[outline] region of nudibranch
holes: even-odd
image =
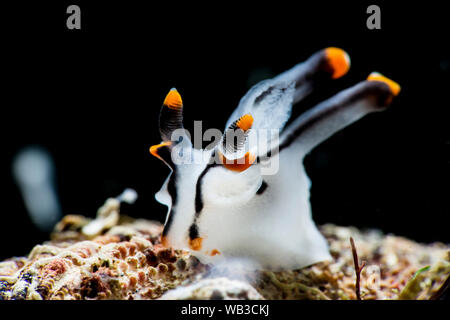
[[[310,183],[303,165],[303,159],[312,149],[335,133],[371,112],[384,110],[400,92],[400,85],[377,72],[373,72],[363,81],[338,93],[301,114],[297,119],[286,125],[291,114],[292,106],[306,97],[320,84],[344,76],[350,68],[350,56],[342,49],[331,47],[317,52],[304,62],[272,79],[262,81],[251,88],[242,99],[225,126],[226,131],[214,147],[202,149],[194,148],[188,134],[183,127],[183,102],[177,89],[170,90],[160,111],[159,126],[162,143],[150,147],[150,152],[167,164],[172,171],[155,197],[158,201],[168,207],[168,211],[161,240],[163,245],[190,251],[204,263],[214,263],[230,257],[245,258],[255,262],[260,268],[273,269],[294,269],[331,259],[327,243],[312,220],[309,198]],[[180,155],[191,161],[179,161]],[[277,170],[264,170],[273,166]]]

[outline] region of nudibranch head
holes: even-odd
[[[286,127],[293,105],[306,97],[320,84],[344,76],[350,68],[350,56],[342,49],[331,47],[315,53],[309,59],[272,79],[262,81],[251,88],[242,99],[227,122],[224,134],[217,137],[215,145],[211,148],[202,149],[194,148],[188,134],[183,126],[183,101],[178,91],[172,88],[167,95],[160,112],[159,125],[162,142],[150,148],[150,153],[163,161],[172,170],[155,198],[169,208],[161,241],[163,245],[189,250],[202,261],[206,263],[220,261],[228,257],[238,257],[250,259],[259,267],[273,269],[295,269],[331,258],[326,240],[319,232],[312,219],[309,198],[310,183],[302,163],[304,156],[325,139],[369,113],[385,109],[400,92],[400,85],[378,73],[371,73],[366,80],[340,92],[305,112]]]

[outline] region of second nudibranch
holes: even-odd
[[[166,246],[189,250],[204,263],[214,263],[227,258],[245,258],[254,262],[256,267],[275,270],[299,268],[325,260],[331,259],[327,243],[312,220],[309,198],[310,183],[303,165],[303,159],[312,149],[335,133],[371,112],[384,110],[400,92],[400,85],[377,72],[371,73],[366,79],[307,110],[286,127],[293,105],[306,97],[321,84],[341,77],[347,73],[350,67],[350,57],[342,49],[331,47],[315,53],[309,59],[272,79],[262,81],[251,88],[242,99],[227,122],[225,132],[220,142],[212,149],[194,149],[183,128],[183,103],[180,95],[176,89],[170,90],[161,108],[159,122],[161,143],[151,147],[150,152],[168,165],[171,172],[156,196],[157,200],[169,208],[161,241]],[[191,161],[178,163],[175,159],[180,154],[189,154]],[[255,146],[249,142],[252,134],[265,137]],[[274,163],[278,163],[276,172],[266,172],[263,167]],[[229,133],[235,133],[237,138],[227,139]],[[261,134],[279,131],[279,135]]]

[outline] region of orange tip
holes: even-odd
[[[150,149],[150,153],[154,156],[160,159],[162,158],[158,155],[158,149],[162,147],[170,146],[172,143],[171,141],[167,141],[160,144],[151,146]]]
[[[373,72],[368,76],[367,80],[370,81],[380,81],[386,83],[389,87],[391,91],[394,96],[397,96],[401,90],[401,88],[399,84],[392,80],[377,72]]]
[[[245,132],[251,128],[253,123],[253,117],[249,114],[247,114],[243,116],[236,122],[236,126]]]
[[[332,79],[336,79],[341,77],[347,73],[350,67],[350,58],[348,54],[343,50],[339,48],[334,47],[330,47],[325,49],[325,54],[328,62],[332,69]]]
[[[213,249],[210,254],[211,256],[220,255],[221,254],[219,250],[215,249]]]
[[[182,101],[181,96],[175,88],[172,88],[167,95],[164,101],[164,105],[172,109],[180,109],[182,106]]]

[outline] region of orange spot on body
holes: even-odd
[[[161,236],[161,242],[162,246],[167,247],[169,247],[168,240],[166,236]]]
[[[211,256],[220,255],[221,254],[219,250],[215,249],[213,249],[210,254]]]
[[[401,89],[400,85],[394,81],[377,72],[373,72],[368,76],[367,80],[370,81],[378,81],[383,82],[388,85],[393,95],[396,96],[398,95]]]
[[[347,73],[350,67],[350,59],[347,53],[343,50],[339,48],[334,47],[330,47],[325,49],[325,53],[328,63],[332,69],[332,79],[336,79],[341,77]]]
[[[203,238],[199,237],[194,239],[189,239],[189,246],[192,250],[197,251],[201,250],[202,246],[202,244]]]
[[[176,89],[174,88],[170,90],[166,97],[164,101],[164,105],[172,109],[180,109],[182,106],[182,100],[180,95]]]
[[[164,147],[170,146],[172,143],[171,141],[167,141],[160,144],[151,146],[150,149],[150,153],[154,156],[162,160],[160,156],[158,154],[158,149]]]
[[[244,132],[248,130],[252,127],[253,121],[253,117],[249,114],[247,114],[243,116],[237,121],[236,126],[244,131]]]
[[[225,168],[232,171],[241,172],[245,170],[251,166],[254,162],[256,160],[256,156],[252,154],[249,152],[246,153],[244,157],[238,159],[234,159],[232,160],[225,158],[219,151],[219,155],[221,163],[223,164]]]

